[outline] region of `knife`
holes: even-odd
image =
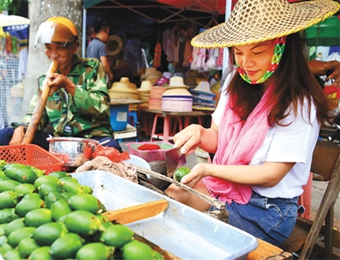
[[[186,157],[184,153],[183,155],[180,151],[182,147],[175,147],[177,148],[173,148],[165,152],[165,156],[167,168],[167,175],[168,177],[172,177],[175,171],[182,166],[184,166],[186,163]]]

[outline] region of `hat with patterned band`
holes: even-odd
[[[191,44],[195,47],[207,48],[228,47],[255,43],[273,39],[291,34],[305,29],[324,20],[337,12],[340,8],[340,4],[331,0],[321,0],[307,1],[291,4],[286,0],[238,0],[230,16],[226,22],[213,27],[203,32],[192,39]]]

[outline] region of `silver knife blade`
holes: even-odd
[[[185,165],[186,163],[186,156],[180,152],[181,148],[182,147],[178,147],[169,150],[165,152],[165,156],[167,168],[167,176],[172,177],[175,171],[180,167]]]

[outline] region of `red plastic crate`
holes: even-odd
[[[25,144],[21,145],[0,146],[0,160],[4,160],[8,163],[19,163],[33,166],[37,168],[45,171],[45,174],[48,174],[52,172],[62,170],[63,168],[63,161],[51,154],[47,151],[40,147],[36,145],[30,144]]]

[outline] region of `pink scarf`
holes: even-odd
[[[266,91],[262,98],[245,122],[240,121],[239,117],[234,112],[231,108],[233,103],[231,97],[228,99],[222,120],[220,120],[218,141],[219,139],[217,150],[214,158],[213,163],[219,165],[248,165],[255,154],[262,145],[269,127],[268,122],[268,115],[273,105],[273,102],[271,102],[273,86],[271,85]],[[218,197],[218,199],[229,204],[234,201],[240,204],[245,204],[250,200],[252,193],[252,186],[244,185],[234,183],[210,176],[206,176],[203,181],[213,197]]]

